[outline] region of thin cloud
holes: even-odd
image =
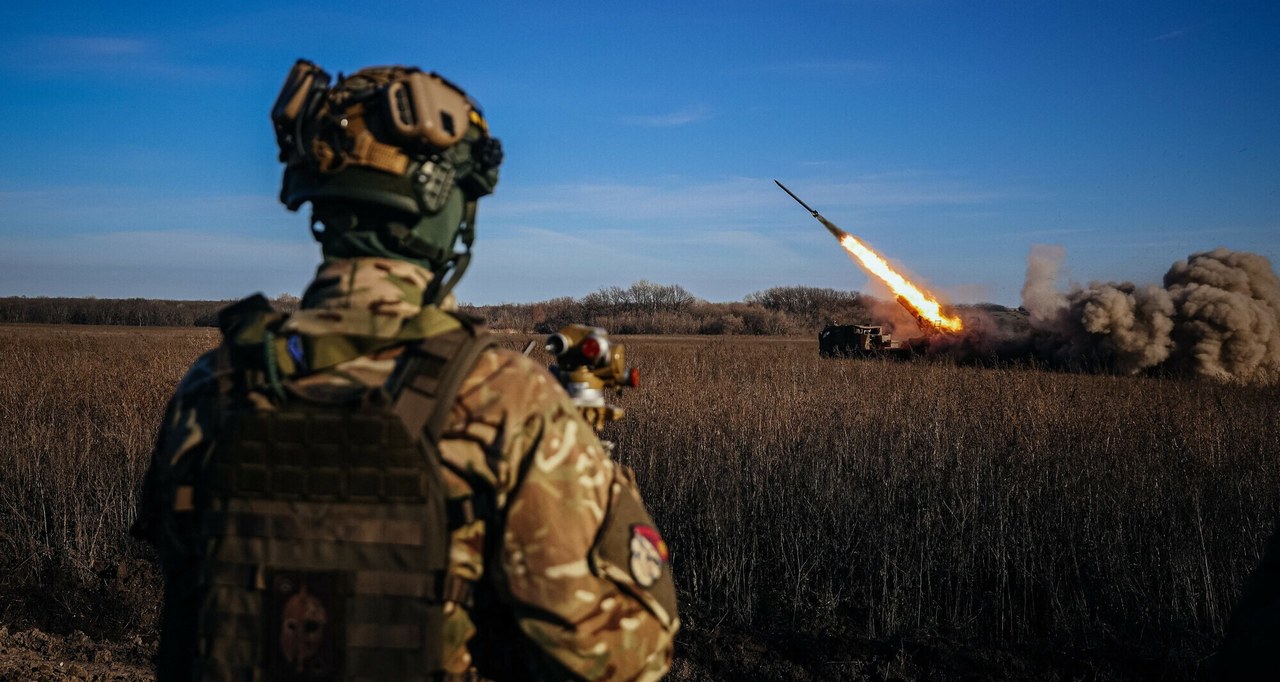
[[[623,117],[623,121],[631,125],[656,128],[679,127],[699,122],[712,117],[712,111],[704,105],[695,105],[669,113],[656,115],[636,115]]]
[[[93,35],[44,35],[9,44],[0,52],[11,67],[20,66],[26,71],[44,76],[58,76],[91,74],[96,77],[110,76],[120,80],[133,81],[142,76],[172,80],[222,81],[231,79],[235,75],[231,70],[194,63],[175,54],[169,46],[156,41],[127,36]]]
[[[282,235],[276,238],[229,233],[213,229],[160,229],[156,230],[124,230],[101,232],[82,232],[73,237],[23,236],[10,235],[6,239],[6,262],[27,261],[40,258],[40,254],[53,255],[58,261],[71,265],[102,263],[108,253],[113,264],[132,267],[152,265],[159,263],[180,263],[187,267],[214,267],[240,261],[258,261],[265,264],[278,257],[284,262],[307,263],[316,260],[317,246],[307,237]]]
[[[802,73],[844,75],[877,75],[883,71],[883,65],[874,62],[858,60],[809,60],[801,61],[782,62],[771,66],[769,70],[776,73],[798,74]]]
[[[129,57],[147,54],[155,49],[151,43],[141,39],[105,36],[62,36],[42,38],[43,47],[46,52],[62,55],[67,58],[83,59]]]
[[[152,195],[138,188],[111,186],[67,186],[58,188],[38,188],[0,192],[0,238],[21,234],[23,230],[34,228],[78,232],[88,224],[101,231],[123,231],[163,226],[176,229],[203,229],[216,222],[243,225],[299,225],[304,235],[306,219],[286,212],[273,194],[171,194]],[[77,196],[77,202],[66,202],[67,196]]]
[[[1099,232],[1100,228],[1051,228],[1047,229],[1008,232],[1002,233],[1001,237],[1017,236],[1015,237],[1042,239],[1050,237],[1060,237],[1070,235],[1090,234]]]
[[[272,237],[229,234],[223,230],[129,230],[81,233],[72,238],[65,237],[12,235],[5,237],[5,250],[0,253],[0,295],[33,295],[221,299],[238,298],[258,290],[270,292],[293,291],[306,282],[319,258],[317,247],[307,238]]]
[[[12,44],[7,52],[15,59],[41,71],[95,70],[148,62],[157,58],[161,50],[159,45],[153,41],[136,37],[99,35],[40,35]]]
[[[1193,31],[1195,27],[1193,26],[1189,26],[1162,34],[1148,39],[1144,42],[1150,43],[1171,40],[1183,37]]]

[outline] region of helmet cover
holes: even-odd
[[[466,261],[454,252],[460,236],[469,251],[477,199],[494,191],[502,158],[501,143],[490,135],[481,109],[461,88],[435,73],[399,66],[365,68],[330,85],[330,76],[313,63],[299,59],[288,76],[271,112],[284,171],[280,199],[290,211],[310,200],[317,220],[327,223],[316,235],[325,246],[328,254],[331,245],[346,251],[386,251],[401,257],[427,261],[433,271],[455,268],[455,280]],[[324,220],[340,211],[379,218],[361,224],[353,220]],[[345,246],[339,247],[336,232],[376,230],[377,234],[341,239]]]

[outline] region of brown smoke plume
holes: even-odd
[[[1162,366],[1223,380],[1270,385],[1280,379],[1280,279],[1264,256],[1222,248],[1195,254],[1173,265],[1164,277],[1163,286],[1140,287],[1128,282],[1094,283],[1060,294],[1053,285],[1065,252],[1058,247],[1033,247],[1022,294],[1032,330],[1031,342],[1037,354],[1065,363],[1105,366],[1128,374]]]

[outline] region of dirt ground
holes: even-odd
[[[122,643],[96,642],[83,632],[75,631],[68,635],[49,634],[37,628],[13,631],[7,626],[0,626],[0,681],[59,682],[138,682],[154,680],[154,672],[151,661],[157,643],[145,641],[140,637]]]

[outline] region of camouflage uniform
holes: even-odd
[[[447,608],[443,661],[448,672],[465,673],[477,666],[483,676],[558,679],[659,679],[669,668],[678,620],[665,549],[642,505],[631,470],[609,459],[589,426],[549,372],[516,351],[486,350],[462,384],[440,443],[448,498],[488,500],[493,511],[452,530],[448,573],[477,582],[476,608]],[[453,318],[438,308],[419,304],[432,272],[405,261],[383,258],[332,259],[321,266],[299,309],[280,328],[311,341],[326,340],[309,373],[283,365],[290,391],[329,398],[385,385],[405,347]],[[134,533],[158,546],[170,585],[181,581],[194,564],[198,541],[182,518],[191,505],[178,491],[190,463],[206,456],[219,431],[210,416],[217,393],[215,351],[199,358],[180,384],[162,425],[140,503]],[[198,616],[168,598],[163,637],[160,657],[162,676],[194,648],[194,632],[181,626]],[[272,400],[264,394],[248,397],[268,410]]]

